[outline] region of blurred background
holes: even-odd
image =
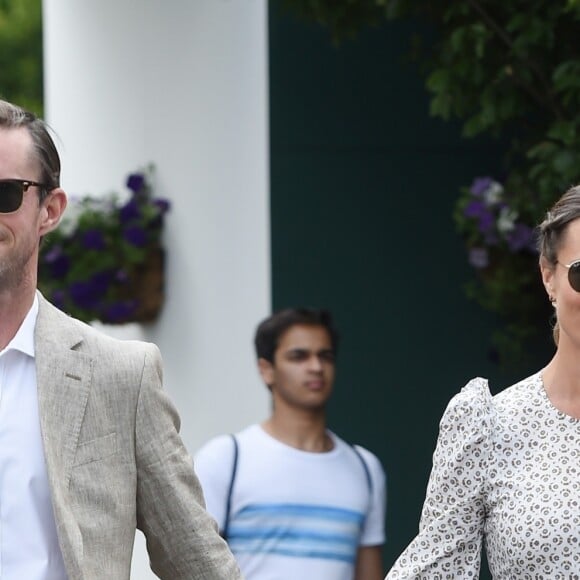
[[[548,202],[577,180],[575,90],[580,67],[573,43],[566,40],[577,22],[576,2],[557,8],[537,1],[536,12],[495,2],[430,3],[429,10],[417,2],[374,2],[175,0],[170,4],[155,0],[3,0],[0,4],[0,95],[44,115],[55,131],[63,160],[63,185],[70,194],[102,194],[122,187],[127,173],[152,162],[156,166],[155,192],[171,201],[163,238],[166,251],[165,304],[158,320],[148,324],[98,325],[115,336],[147,339],[159,344],[165,360],[166,386],[182,415],[184,440],[192,453],[211,435],[235,431],[267,416],[269,400],[255,369],[252,340],[256,324],[273,309],[301,305],[331,309],[342,336],[336,387],[329,411],[330,427],[344,438],[366,446],[379,456],[388,474],[387,542],[383,558],[387,570],[416,532],[440,419],[449,399],[473,376],[488,377],[493,394],[542,367],[552,354],[549,315],[538,288],[532,242],[517,246],[512,234],[534,226]],[[498,184],[502,198],[495,215],[493,201],[475,213],[476,179]],[[141,537],[134,555],[134,578],[151,578]]]

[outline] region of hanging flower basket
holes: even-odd
[[[147,253],[144,262],[136,265],[128,272],[127,278],[119,288],[119,297],[121,302],[130,306],[126,317],[110,317],[102,322],[114,323],[133,322],[152,322],[157,319],[164,302],[164,262],[165,258],[164,249],[159,246],[152,246],[147,249]]]
[[[162,244],[164,217],[169,208],[168,200],[153,197],[150,182],[153,170],[150,166],[146,171],[129,175],[126,183],[129,193],[123,198],[116,193],[101,197],[86,196],[71,200],[60,227],[43,240],[39,265],[39,288],[52,302],[64,311],[86,322],[99,321],[110,324],[121,324],[129,322],[153,322],[158,316],[164,303],[164,250]]]
[[[494,332],[492,339],[493,347],[490,351],[491,358],[499,360],[506,367],[520,362],[525,359],[529,342],[538,332],[541,327],[537,321],[549,320],[551,309],[544,290],[539,272],[534,219],[520,208],[521,202],[514,194],[507,191],[502,184],[489,177],[480,177],[475,179],[470,188],[464,188],[455,208],[454,219],[466,245],[468,260],[476,275],[466,286],[467,295],[489,311],[499,316],[502,322],[501,328]]]

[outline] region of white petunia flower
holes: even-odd
[[[515,222],[518,217],[517,211],[509,209],[508,207],[503,207],[500,211],[499,216],[497,222],[497,228],[500,233],[505,235],[512,231],[515,226]]]
[[[502,185],[496,181],[492,181],[488,188],[483,192],[483,199],[485,203],[488,207],[496,205],[501,201],[503,194],[504,189]]]

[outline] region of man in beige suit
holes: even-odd
[[[162,389],[161,355],[155,345],[132,341],[116,341],[69,317],[48,303],[36,290],[39,240],[57,226],[66,206],[66,194],[59,186],[60,159],[43,121],[4,100],[0,101],[0,577],[4,580],[119,580],[128,579],[136,527],[145,533],[152,570],[162,579],[235,579],[242,578],[235,561],[204,508],[204,500],[189,457],[178,435],[180,419]]]

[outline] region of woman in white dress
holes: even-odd
[[[387,580],[414,579],[478,578],[482,543],[485,542],[490,570],[495,580],[580,578],[580,185],[567,191],[547,214],[539,229],[540,270],[547,297],[553,304],[557,321],[554,330],[556,352],[549,364],[535,374],[491,397],[486,380],[474,378],[450,402],[443,416],[418,534],[387,574]]]

